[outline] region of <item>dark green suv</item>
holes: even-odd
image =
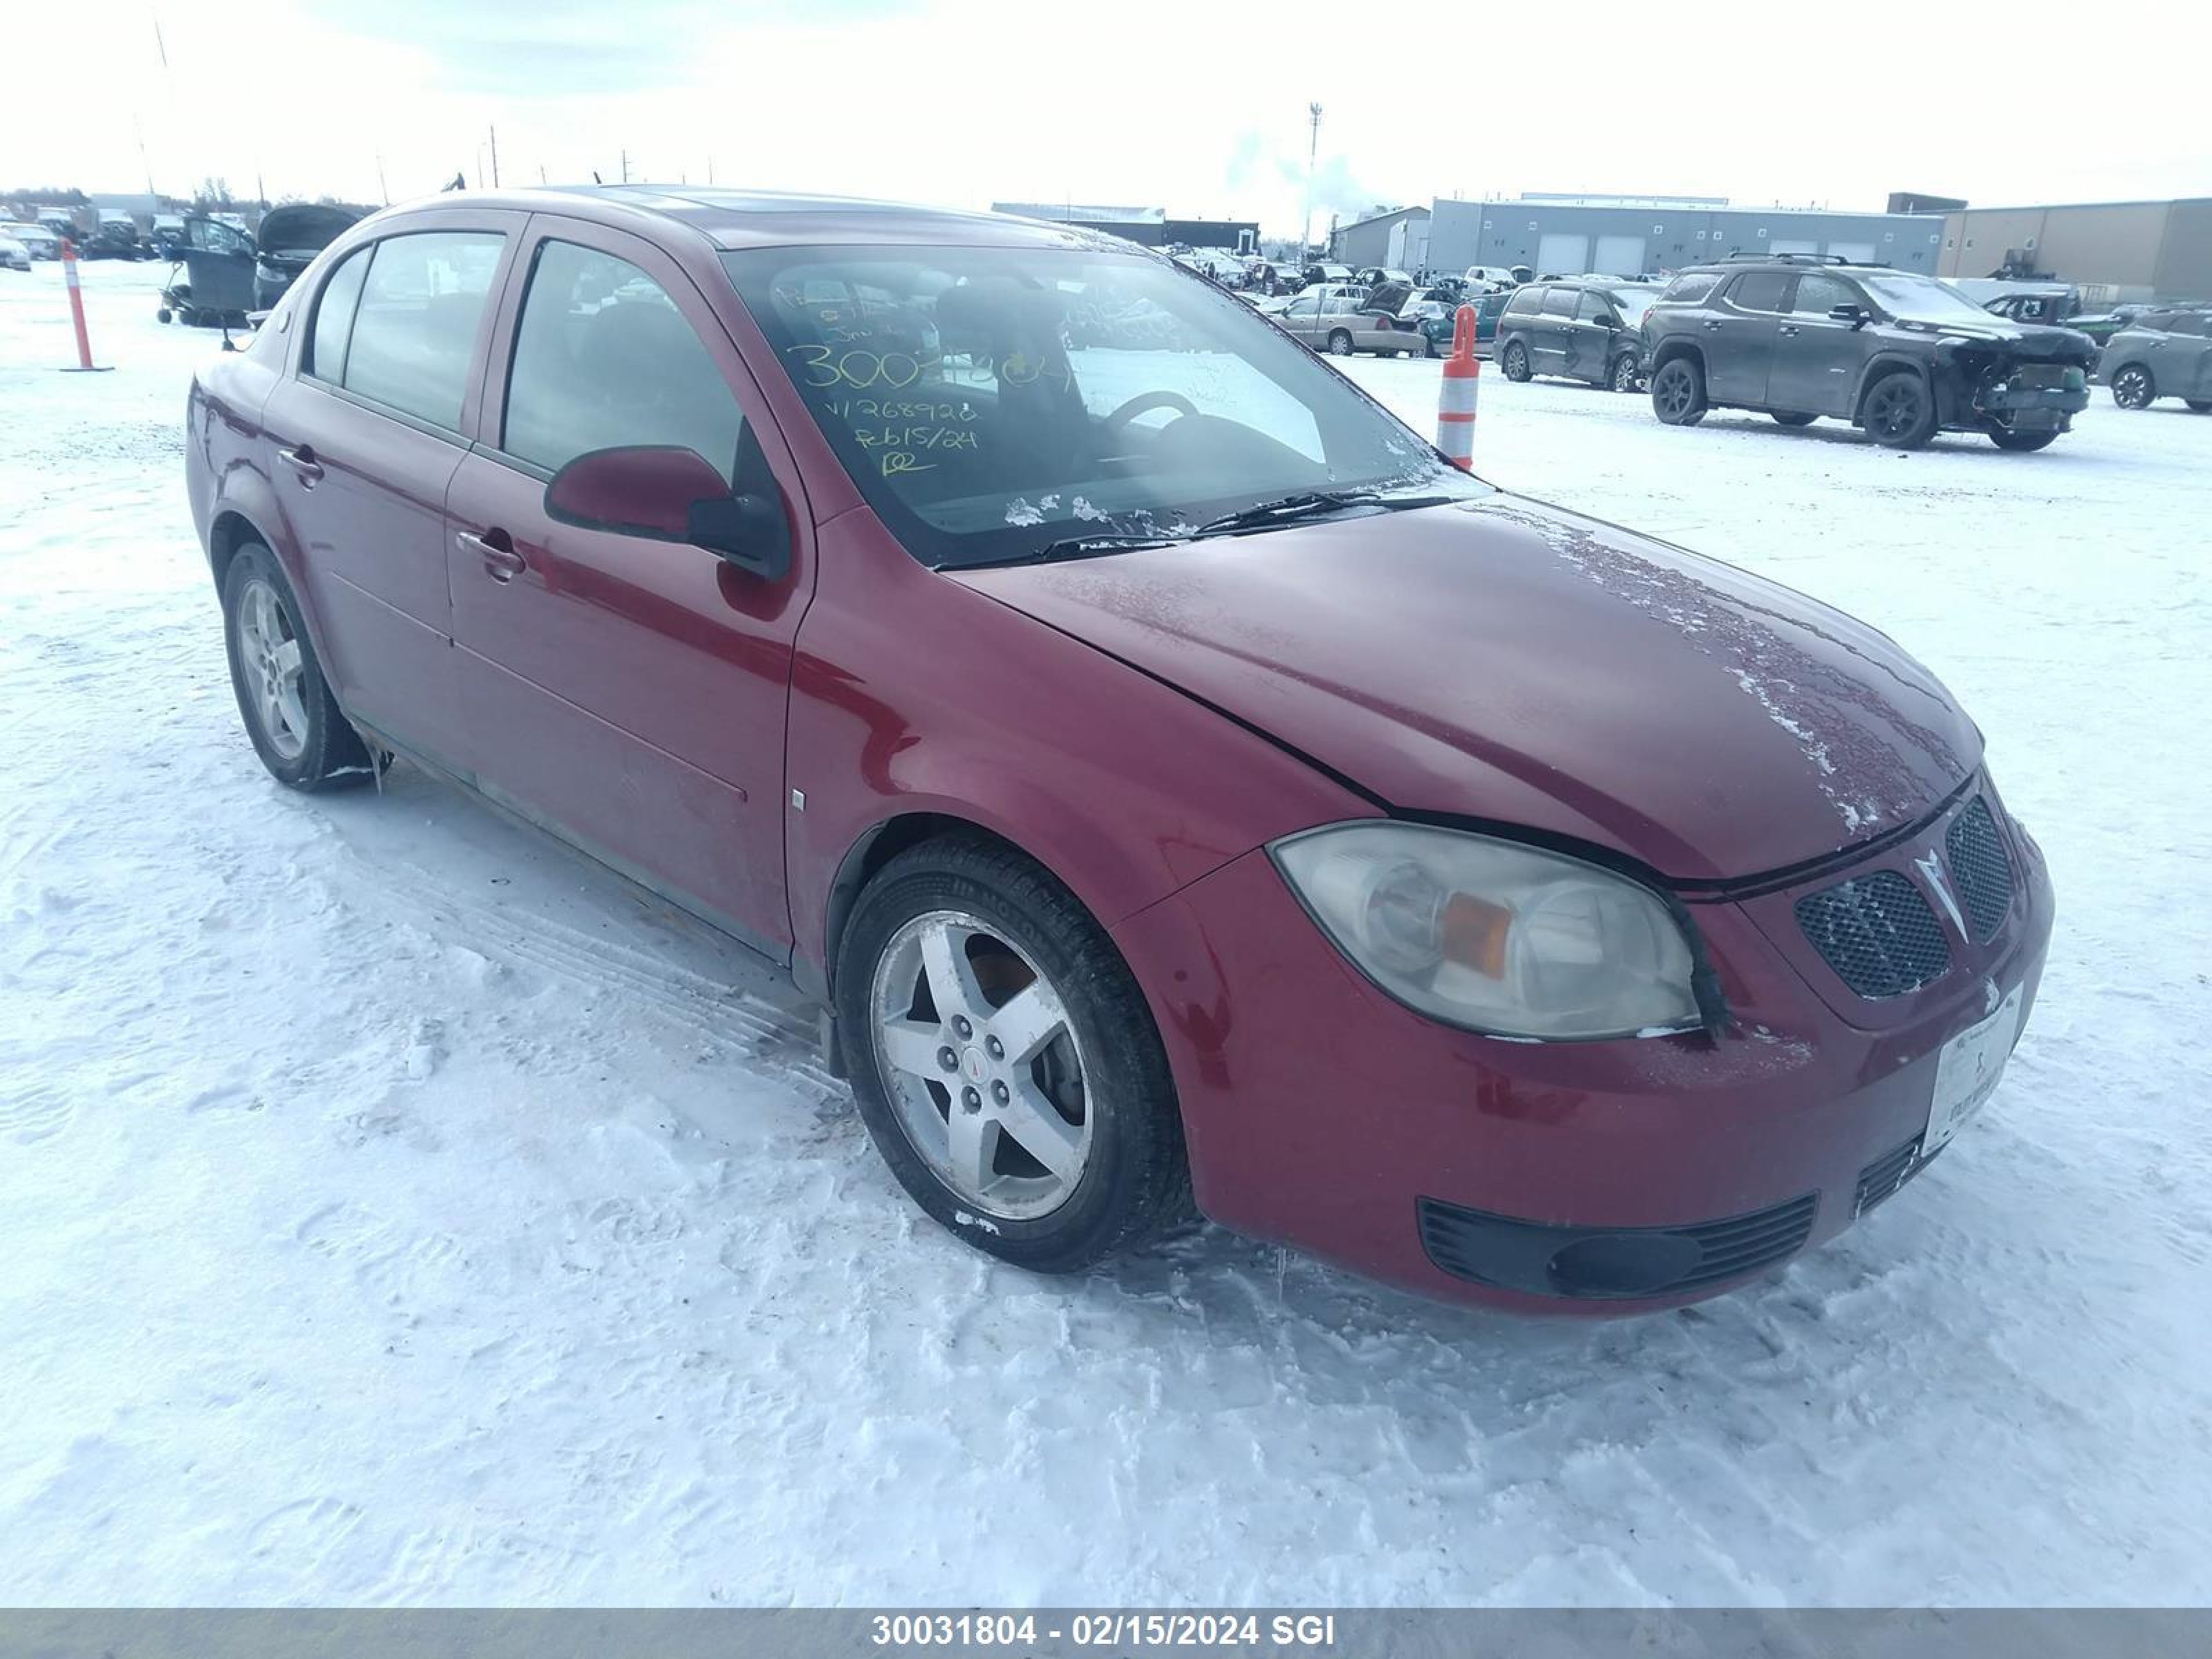
[[[1984,433],[2003,450],[2037,451],[2053,442],[2088,401],[2087,379],[2099,349],[2088,337],[2067,328],[2027,325],[1994,316],[1935,278],[1817,255],[1771,255],[1735,259],[1682,272],[1644,315],[1641,331],[1655,413],[1667,424],[1692,425],[1716,406],[1764,411],[1785,426],[1802,427],[1824,416],[1850,421],[1884,446],[1907,450],[1926,445],[1939,430]]]

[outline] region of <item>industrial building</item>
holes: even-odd
[[[1946,214],[1938,275],[1948,277],[1984,277],[2005,270],[2033,270],[2080,286],[2092,305],[2162,300],[2212,300],[2212,198],[2175,200],[2000,208],[1965,208]]]
[[[1473,265],[1527,265],[1540,274],[1630,275],[1670,270],[1738,252],[1827,253],[1934,275],[1941,254],[1945,221],[1941,216],[1921,213],[1851,213],[1809,209],[1739,207],[1724,198],[1529,195],[1510,201],[1478,202],[1437,198],[1431,208],[1427,264],[1437,271],[1457,271]]]
[[[1081,226],[1107,233],[1146,246],[1184,246],[1249,252],[1257,249],[1259,233],[1257,221],[1170,217],[1163,208],[1064,204],[994,202],[993,212]]]
[[[1429,264],[1431,208],[1413,206],[1379,214],[1334,229],[1329,242],[1329,258],[1357,270],[1376,265],[1413,273]]]

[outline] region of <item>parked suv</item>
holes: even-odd
[[[1929,671],[1875,629],[1744,572],[1468,477],[1340,374],[1209,283],[1126,242],[1054,224],[878,204],[643,186],[461,194],[373,215],[321,252],[240,353],[203,356],[181,455],[246,736],[275,780],[302,792],[366,783],[398,754],[507,808],[784,967],[830,1015],[830,1049],[890,1169],[924,1211],[973,1248],[1036,1270],[1080,1270],[1202,1212],[1426,1292],[1528,1310],[1634,1310],[1709,1297],[1837,1234],[1923,1167],[1988,1099],[2036,996],[2052,914],[2043,857],[1998,799],[1974,723]],[[1140,349],[1068,341],[1073,315],[1131,319]]]
[[[1500,317],[1497,334],[1497,357],[1508,380],[1522,382],[1540,374],[1577,378],[1620,392],[1634,392],[1640,382],[1642,345],[1639,328],[1647,309],[1662,291],[1656,286],[1599,277],[1581,277],[1524,285],[1514,290]]]
[[[1939,429],[1985,433],[2002,449],[2033,452],[2051,444],[2088,401],[2087,374],[2098,355],[2094,342],[2073,330],[2023,325],[1994,316],[1936,279],[1817,256],[1767,255],[1697,268],[1682,273],[1644,315],[1643,337],[1655,413],[1667,424],[1692,425],[1715,406],[1765,411],[1784,426],[1802,427],[1822,416],[1849,420],[1883,445],[1905,450],[1925,446]]]
[[[2123,410],[2143,410],[2160,396],[2179,397],[2193,412],[2212,412],[2212,307],[2145,310],[2110,338],[2104,349],[2098,375],[2110,386],[2114,403]]]

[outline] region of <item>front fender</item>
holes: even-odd
[[[799,635],[788,721],[786,858],[793,936],[802,979],[826,982],[836,948],[832,915],[851,888],[855,856],[887,823],[922,813],[971,823],[1016,846],[1049,868],[1107,927],[1274,837],[1341,817],[1370,816],[1379,809],[1277,744],[1125,663],[915,562],[864,507],[822,526],[818,590]]]

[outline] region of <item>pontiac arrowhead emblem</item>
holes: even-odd
[[[1962,939],[1968,938],[1968,930],[1960,908],[1950,889],[1939,851],[1932,848],[1926,854],[1913,860],[1914,866],[1918,870]]]

